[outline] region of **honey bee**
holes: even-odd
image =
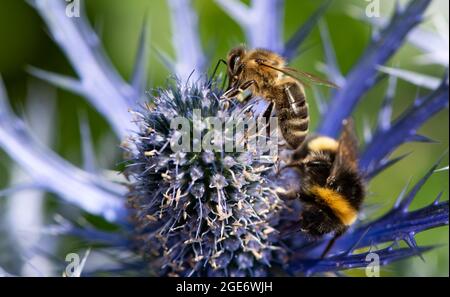
[[[299,222],[300,230],[314,237],[320,237],[328,233],[334,232],[334,237],[329,243],[322,255],[323,258],[332,246],[335,240],[345,232],[356,220],[365,195],[365,188],[363,176],[359,169],[358,158],[357,140],[354,132],[352,120],[345,120],[343,124],[343,131],[338,140],[323,136],[309,136],[305,141],[292,155],[287,167],[293,167],[300,175],[300,190],[295,193],[283,191],[287,198],[299,198],[303,206]]]
[[[246,50],[242,45],[231,50],[228,54],[226,64],[227,64],[228,86],[227,91],[222,95],[222,99],[229,99],[240,96],[248,90],[254,96],[258,96],[263,98],[270,102],[270,107],[274,109],[278,118],[278,124],[284,139],[290,148],[295,149],[303,142],[307,135],[309,130],[309,116],[304,87],[308,84],[303,80],[336,88],[335,84],[316,77],[311,74],[287,67],[286,62],[281,56],[271,51],[263,49]]]

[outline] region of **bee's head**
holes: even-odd
[[[298,166],[296,167],[300,174],[302,179],[302,187],[306,190],[314,185],[325,186],[328,177],[329,177],[333,161],[329,154],[325,154],[321,152],[313,152],[305,158],[299,162]]]
[[[360,201],[360,198],[364,196],[365,192],[365,188],[363,179],[360,173],[354,170],[343,165],[339,168],[333,176],[328,177],[326,183],[326,187],[330,188],[334,190],[344,196],[347,197],[353,201]]]
[[[227,56],[227,70],[229,78],[229,84],[228,89],[232,87],[239,78],[239,76],[242,71],[242,60],[246,53],[246,50],[244,46],[240,46],[230,50],[230,51]]]
[[[244,56],[247,50],[242,46],[238,46],[240,47],[236,47],[229,52],[227,57],[228,73],[228,74],[235,75],[238,70],[239,66],[241,65],[242,59]]]

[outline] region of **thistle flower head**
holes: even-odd
[[[129,161],[127,173],[133,179],[128,199],[131,206],[136,230],[135,238],[140,251],[148,256],[150,265],[159,274],[181,275],[264,276],[275,253],[282,253],[273,225],[277,220],[282,203],[273,190],[272,182],[269,178],[274,165],[273,157],[258,149],[228,152],[204,149],[198,150],[174,151],[172,144],[181,136],[179,130],[172,128],[172,120],[178,118],[186,119],[190,127],[182,133],[201,136],[191,141],[194,146],[216,131],[207,118],[219,115],[228,122],[242,115],[243,110],[237,107],[228,109],[218,100],[220,92],[208,84],[199,83],[186,86],[179,84],[168,89],[159,89],[150,99],[151,105],[140,109],[137,113],[140,132],[132,140],[137,149]],[[201,111],[201,117],[206,120],[196,122],[195,111]]]

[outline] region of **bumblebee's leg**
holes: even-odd
[[[286,190],[286,189],[281,187],[277,187],[275,190],[279,197],[283,199],[291,200],[299,198],[298,191],[292,190],[294,189]]]
[[[346,229],[341,231],[336,232],[334,236],[328,243],[325,249],[322,253],[320,258],[323,259],[324,259],[333,246],[337,239],[345,233]]]

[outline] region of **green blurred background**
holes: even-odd
[[[167,3],[163,0],[87,0],[86,5],[89,18],[93,26],[100,32],[106,51],[113,63],[125,78],[130,77],[137,47],[137,43],[144,16],[148,15],[152,49],[149,64],[149,87],[163,86],[170,74],[156,54],[154,47],[172,56],[170,19]],[[75,75],[62,53],[49,37],[41,19],[25,1],[11,0],[1,0],[0,5],[0,73],[3,78],[14,109],[20,114],[24,109],[28,85],[40,83],[26,72],[26,67],[30,65],[60,73]],[[412,151],[410,156],[381,174],[371,182],[367,204],[379,206],[373,215],[378,217],[392,206],[397,196],[410,179],[417,181],[448,147],[448,110],[444,110],[426,123],[419,132],[436,140],[436,144],[409,144],[401,146],[393,156]],[[77,165],[81,164],[79,128],[79,114],[84,111],[88,116],[101,166],[114,169],[120,158],[119,142],[115,139],[108,125],[100,115],[81,98],[61,90],[57,90],[54,136],[52,148],[69,161]],[[370,26],[349,16],[348,9],[352,5],[364,8],[367,2],[360,0],[335,0],[325,16],[341,69],[345,75],[359,58],[371,36]],[[218,59],[224,57],[230,48],[244,41],[244,35],[240,29],[212,0],[198,0],[193,2],[199,17],[199,25],[202,43],[213,64]],[[422,233],[417,236],[420,245],[443,244],[438,248],[425,254],[425,262],[418,258],[409,259],[381,269],[381,276],[449,276],[448,226]],[[321,1],[304,0],[298,1],[286,0],[284,35],[286,40],[320,5]],[[373,126],[376,122],[377,113],[386,88],[386,82],[382,82],[367,94],[356,110],[355,118],[359,129],[358,133],[362,135],[363,118]],[[317,63],[324,60],[319,31],[315,29],[304,45],[305,51],[292,62],[293,67],[317,73]],[[439,77],[444,74],[444,66],[417,65],[411,58],[422,53],[408,43],[388,63],[392,65]],[[412,209],[429,204],[442,190],[444,199],[448,199],[448,170],[433,175],[412,205]],[[394,106],[394,117],[402,112],[413,100],[417,94],[428,92],[403,81],[399,81]],[[440,13],[448,21],[448,0],[434,0],[427,14],[427,22],[422,26],[432,28],[432,19]],[[12,162],[0,151],[0,189],[8,185]],[[386,17],[391,14],[395,1],[381,0],[382,15]],[[314,100],[310,100],[312,125],[314,129],[320,119]],[[361,271],[351,271],[351,275],[361,275]],[[105,158],[105,142],[108,153]],[[442,164],[448,164],[448,156]]]

